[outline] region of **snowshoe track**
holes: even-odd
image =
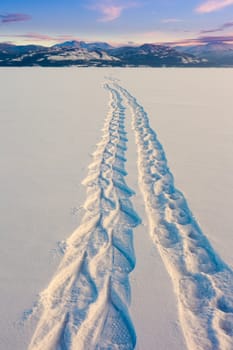
[[[128,187],[125,181],[127,174],[125,169],[127,145],[127,134],[125,130],[125,105],[130,108],[137,147],[139,183],[144,200],[150,227],[150,233],[152,240],[158,249],[172,281],[177,299],[180,322],[188,349],[193,350],[233,350],[233,272],[221,259],[214,250],[192,214],[184,196],[175,186],[173,176],[169,169],[164,150],[149,122],[149,118],[144,109],[128,91],[119,85],[118,80],[110,79],[105,88],[110,92],[110,109],[104,125],[102,138],[93,154],[93,160],[89,167],[88,177],[82,182],[87,188],[87,197],[84,206],[84,215],[80,226],[66,242],[66,251],[57,272],[46,290],[41,293],[38,311],[39,321],[30,345],[29,350],[100,350],[109,349],[129,350],[134,349],[136,344],[136,334],[128,310],[131,296],[130,292],[129,275],[136,265],[133,244],[133,230],[140,222],[140,218],[133,208],[130,199],[135,192]]]
[[[41,314],[37,327],[29,348],[45,350],[62,349],[96,350],[113,349],[129,350],[134,349],[136,342],[136,335],[128,311],[128,306],[130,302],[130,288],[128,276],[135,266],[135,259],[133,245],[133,234],[132,229],[140,223],[140,219],[133,209],[130,198],[134,193],[127,185],[124,178],[127,174],[125,170],[125,153],[127,149],[127,138],[124,125],[125,113],[121,98],[118,92],[106,85],[111,97],[110,110],[105,122],[102,139],[93,155],[93,161],[89,168],[88,176],[83,182],[87,189],[87,198],[84,205],[85,213],[80,226],[67,241],[66,252],[57,272],[47,289],[41,293],[39,310]]]

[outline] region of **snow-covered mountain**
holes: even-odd
[[[66,49],[82,48],[84,43],[83,41],[79,41],[74,40],[70,41],[67,41],[60,43],[54,45],[53,48]]]
[[[119,58],[126,64],[136,65],[155,66],[175,66],[192,65],[203,64],[202,60],[190,54],[181,53],[170,47],[161,45],[147,44],[142,45],[134,47],[130,46],[117,48],[109,51],[111,54]]]
[[[46,47],[34,45],[18,46],[4,43],[0,44],[0,66],[69,66],[73,65],[82,66],[118,66],[122,67],[129,66],[138,66],[161,67],[166,66],[173,67],[223,66],[233,66],[233,45],[219,43],[186,47],[177,47],[173,48],[168,46],[151,44],[145,44],[138,46],[128,46],[114,47],[104,42],[99,42],[87,43],[83,41],[67,41],[50,47]]]
[[[113,48],[112,46],[107,43],[103,42],[99,42],[87,43],[83,41],[78,41],[74,40],[72,41],[68,41],[52,46],[55,48],[69,49],[80,48],[89,50],[105,50],[105,51]]]
[[[43,61],[41,60],[52,62],[65,61],[69,62],[70,61],[81,61],[85,62],[98,61],[107,61],[111,62],[119,60],[115,57],[111,56],[106,52],[98,50],[89,51],[85,49],[80,48],[78,49],[72,49],[65,51],[60,51],[62,52],[57,51],[47,55],[42,59],[41,57],[40,61]]]
[[[191,54],[195,56],[201,57],[208,60],[211,64],[224,65],[224,64],[233,66],[233,44],[228,44],[221,42],[214,42],[212,43],[205,44],[203,45],[199,45],[184,47],[179,46],[175,48],[178,52],[184,53]]]
[[[37,65],[42,66],[58,66],[81,65],[99,66],[104,65],[109,65],[120,60],[116,57],[112,56],[106,50],[102,50],[100,45],[96,43],[91,44],[87,44],[83,42],[74,41],[70,41],[55,45],[49,48],[47,47],[37,47],[33,48],[32,46],[25,47],[21,46],[7,45],[3,44],[0,48],[0,66],[33,66]]]

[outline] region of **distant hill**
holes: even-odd
[[[99,42],[87,43],[83,41],[78,41],[72,40],[74,41],[68,41],[52,46],[55,48],[63,48],[70,49],[81,48],[91,50],[99,49],[102,50],[109,50],[113,48],[112,46],[107,43],[103,42]]]
[[[175,49],[179,52],[184,53],[191,54],[195,56],[201,57],[208,60],[209,64],[215,66],[233,66],[233,44],[228,44],[220,42],[213,42],[215,43],[210,43],[202,45],[191,46],[185,47],[175,47]]]
[[[233,66],[233,45],[228,44],[218,43],[185,47],[178,46],[173,48],[165,45],[145,44],[137,46],[128,46],[114,47],[105,42],[99,42],[87,43],[83,41],[67,41],[50,47],[46,47],[34,45],[15,45],[4,43],[0,43],[0,66],[43,66],[47,67],[72,66],[90,66],[137,67],[213,67]]]

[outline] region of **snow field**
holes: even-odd
[[[116,294],[118,305],[113,301],[114,269],[110,268],[109,275],[106,271],[109,264],[109,253],[102,252],[104,242],[108,251],[117,248],[118,254],[131,261],[130,255],[125,254],[130,246],[127,240],[124,249],[114,244],[115,222],[111,217],[117,206],[117,200],[104,193],[111,193],[112,187],[130,197],[133,193],[122,180],[127,174],[124,168],[126,145],[127,140],[122,121],[125,116],[122,100],[131,107],[138,153],[138,163],[139,179],[149,220],[151,236],[158,248],[173,282],[178,301],[180,321],[188,349],[223,349],[230,350],[232,346],[233,310],[232,306],[233,272],[218,256],[204,235],[192,214],[182,193],[175,188],[173,177],[169,169],[163,148],[150,126],[147,114],[134,97],[111,78],[112,86],[106,85],[115,98],[113,106],[113,119],[108,127],[110,151],[105,145],[106,139],[105,134],[94,155],[100,158],[100,165],[96,158],[90,168],[91,172],[85,182],[91,189],[91,202],[88,198],[84,207],[87,211],[87,220],[85,215],[74,245],[84,254],[79,263],[79,270],[84,260],[89,259],[88,265],[92,266],[92,258],[94,273],[90,267],[82,272],[82,276],[93,276],[88,283],[95,286],[96,296],[87,303],[87,309],[80,321],[83,309],[76,307],[85,292],[85,286],[74,287],[67,282],[76,274],[77,282],[82,281],[81,274],[65,264],[65,275],[69,280],[58,279],[50,283],[60,290],[58,299],[55,294],[59,312],[64,307],[62,323],[58,328],[59,315],[52,323],[53,317],[47,313],[49,309],[54,309],[53,303],[50,308],[47,300],[41,302],[46,313],[41,318],[30,348],[56,348],[60,346],[72,349],[77,346],[81,349],[103,349],[107,348],[134,349],[136,344],[136,335],[122,300],[130,289],[129,285],[122,279],[120,291]],[[127,198],[120,198],[117,210],[130,217],[132,227],[136,226],[140,221]],[[104,213],[112,225],[106,241],[101,239],[97,249],[96,227],[102,225],[102,217]],[[77,261],[77,254],[67,244],[68,250],[63,260]],[[118,147],[123,153],[115,153],[116,162],[108,164],[108,160],[115,157],[112,148],[115,139],[119,141]],[[121,235],[125,224],[121,216],[117,222],[116,232]],[[48,287],[48,300],[55,293]],[[110,264],[118,260],[111,253]],[[97,222],[94,218],[94,224],[90,224],[96,212],[98,213]],[[74,306],[71,301],[73,294],[77,295]],[[64,286],[68,285],[68,298],[64,292]],[[115,116],[119,114],[119,124],[115,124]],[[98,271],[99,259],[104,270]],[[109,310],[109,305],[113,307],[114,317]],[[104,280],[108,276],[106,286],[101,280],[101,276]],[[97,323],[101,315],[104,315],[103,321]],[[63,305],[63,300],[69,300],[68,305]],[[50,331],[44,338],[44,329]],[[129,294],[125,301],[130,302]],[[119,134],[115,135],[117,125]],[[108,224],[105,231],[109,231]],[[122,285],[125,289],[122,294]],[[118,266],[122,268],[121,261]],[[135,266],[135,261],[130,270]],[[96,165],[98,170],[96,175]]]
[[[231,70],[122,70],[118,69],[88,70],[45,70],[0,71],[1,77],[8,81],[1,97],[2,132],[1,137],[3,166],[1,171],[2,217],[1,279],[2,285],[0,298],[2,314],[0,345],[5,349],[25,349],[29,337],[33,348],[71,348],[77,343],[88,348],[135,348],[136,337],[138,349],[150,348],[152,343],[160,349],[174,348],[181,349],[232,349],[232,241],[231,237],[232,179],[232,125]],[[101,92],[100,82],[110,75],[119,78],[119,85],[114,78],[106,86],[112,97],[110,110],[103,131],[103,136],[93,157],[85,183],[87,191],[86,203],[84,191],[78,187],[89,161],[86,156],[96,143],[107,104],[107,94]],[[48,286],[40,295],[40,303],[34,311],[39,319],[36,332],[29,326],[26,336],[19,327],[14,327],[15,315],[31,306],[37,292],[43,289]],[[138,158],[129,149],[125,127],[125,107],[131,109],[137,146]],[[52,262],[47,253],[60,239],[59,250],[64,256],[54,277],[48,285],[57,260]],[[139,164],[139,184],[145,201],[137,194],[137,214],[132,206],[137,188],[137,172],[125,166],[127,162]],[[152,237],[140,247],[137,239],[136,257],[133,247],[133,238],[136,231]],[[119,238],[120,229],[113,236],[112,227],[125,221],[131,233]],[[152,267],[147,264],[157,262],[155,270],[158,281],[149,283],[151,290],[145,282]],[[143,209],[145,205],[150,226],[135,228],[142,218],[143,225],[147,222]],[[145,254],[141,251],[147,245],[151,258],[144,262]],[[65,218],[65,211],[71,211],[71,207],[78,217]],[[65,239],[76,225],[80,226],[70,238]],[[132,276],[133,294],[130,293],[129,271]],[[165,309],[161,298],[162,293],[168,298]],[[172,284],[167,279],[162,262],[170,275]],[[148,306],[145,311],[142,304],[151,302],[151,315]],[[115,145],[104,148],[110,137]],[[143,284],[149,298],[143,301]],[[181,328],[184,332],[186,346],[182,343]],[[143,320],[143,326],[137,309],[137,301]],[[26,87],[27,82],[32,82],[34,89]],[[110,120],[114,113],[116,118],[110,127]],[[88,328],[96,336],[88,337]],[[157,247],[163,260],[158,261]],[[179,323],[176,314],[177,302],[179,310]],[[89,96],[92,107],[85,104]],[[171,329],[177,327],[177,338]],[[173,172],[168,168],[166,158]],[[118,132],[116,125],[119,116]],[[10,103],[13,96],[15,104]],[[34,187],[38,183],[38,192]],[[30,310],[24,313],[30,316]]]

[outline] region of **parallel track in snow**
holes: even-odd
[[[193,350],[233,350],[233,272],[219,257],[200,228],[191,211],[183,194],[175,187],[173,175],[169,169],[164,150],[149,122],[149,118],[144,109],[130,93],[112,79],[104,86],[110,92],[110,109],[104,125],[102,138],[93,155],[93,161],[89,167],[89,173],[83,184],[87,187],[87,197],[84,206],[84,215],[80,226],[67,241],[67,248],[57,272],[46,290],[41,293],[38,311],[39,321],[30,345],[29,350],[108,350],[112,349],[131,350],[136,347],[136,334],[129,314],[130,294],[129,274],[135,268],[135,258],[133,246],[133,230],[140,222],[140,218],[134,210],[130,198],[134,193],[127,185],[125,181],[126,172],[125,168],[127,145],[127,134],[125,130],[126,107],[130,108],[138,155],[139,185],[142,193],[149,222],[150,235],[159,252],[172,281],[177,299],[180,322],[188,349]]]
[[[84,205],[85,213],[80,226],[68,240],[66,252],[57,272],[46,290],[41,293],[39,305],[40,318],[29,348],[35,350],[57,350],[74,349],[82,350],[113,349],[130,350],[134,349],[136,342],[136,335],[127,309],[130,302],[130,288],[128,276],[135,266],[135,259],[133,245],[133,234],[132,229],[140,223],[140,219],[134,211],[129,198],[135,193],[127,186],[124,178],[127,174],[125,170],[127,143],[127,136],[124,125],[125,117],[125,109],[122,104],[122,100],[118,92],[106,84],[106,89],[111,93],[110,110],[105,122],[102,139],[93,155],[93,161],[89,168],[89,173],[83,184],[87,187],[87,198]]]
[[[175,293],[177,297],[181,324],[188,349],[199,350],[233,350],[233,272],[220,258],[211,245],[199,226],[192,213],[183,194],[175,186],[173,176],[168,167],[166,156],[163,148],[149,122],[149,118],[144,109],[128,91],[115,83],[113,85],[125,99],[125,103],[130,106],[132,117],[132,122],[136,140],[138,155],[139,186],[143,195],[150,226],[150,234],[159,251],[173,282]]]

